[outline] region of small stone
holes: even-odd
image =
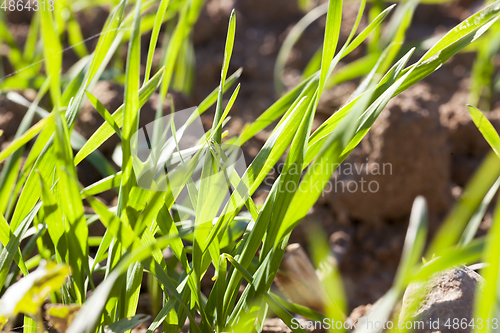
[[[399,320],[417,322],[415,321],[424,322],[421,327],[413,331],[416,333],[428,333],[440,331],[443,333],[466,333],[471,332],[471,326],[455,329],[451,326],[445,323],[452,324],[454,320],[470,322],[472,317],[476,286],[482,286],[484,279],[474,271],[464,266],[445,271],[433,277],[424,289],[425,295],[418,306],[416,311],[412,311],[412,307],[418,299],[417,291],[422,284],[410,284],[404,295],[402,307]]]

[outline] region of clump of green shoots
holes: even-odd
[[[16,46],[2,20],[3,41],[12,49],[9,61],[16,70],[40,59],[44,61],[3,81],[2,88],[26,88],[33,84],[38,90],[37,98],[31,103],[14,141],[0,152],[1,173],[0,178],[0,283],[4,297],[0,298],[0,316],[2,325],[19,313],[25,314],[25,333],[43,329],[38,301],[28,308],[19,302],[34,295],[45,301],[46,294],[52,307],[47,317],[58,318],[65,332],[125,332],[144,320],[137,312],[143,277],[147,277],[151,299],[160,304],[147,331],[177,332],[189,321],[190,332],[240,332],[261,331],[266,317],[273,312],[290,327],[295,313],[317,321],[326,317],[341,321],[346,320],[346,307],[341,283],[334,266],[328,263],[328,249],[324,240],[315,246],[315,261],[325,272],[321,278],[326,313],[319,313],[290,302],[271,292],[271,287],[292,231],[318,199],[335,169],[360,142],[391,98],[435,71],[452,56],[480,37],[500,16],[500,5],[497,1],[466,20],[445,35],[414,64],[408,65],[414,49],[401,53],[405,33],[416,5],[414,0],[401,4],[389,24],[393,33],[354,65],[335,70],[338,63],[376,32],[394,6],[381,10],[362,31],[358,31],[367,0],[361,1],[357,18],[346,43],[339,45],[343,0],[333,0],[313,11],[316,18],[323,12],[327,15],[323,46],[308,66],[301,83],[286,93],[235,137],[227,138],[223,130],[240,87],[233,88],[242,71],[228,75],[237,25],[234,11],[230,17],[219,86],[191,113],[196,118],[215,104],[213,127],[194,148],[210,152],[201,160],[205,177],[193,182],[192,168],[180,178],[168,173],[154,181],[167,186],[159,191],[139,187],[134,169],[134,135],[139,129],[138,120],[142,106],[157,89],[160,97],[157,119],[164,117],[162,103],[173,84],[188,89],[192,63],[180,56],[189,49],[191,33],[204,1],[160,1],[156,12],[147,11],[156,2],[139,0],[129,4],[123,0],[112,9],[95,49],[91,54],[82,46],[76,49],[81,60],[70,72],[62,73],[62,40],[65,27],[74,31],[72,43],[81,42],[80,28],[74,19],[74,8],[69,2],[57,1],[55,12],[41,11],[36,13],[24,51]],[[371,314],[380,320],[387,318],[408,283],[458,263],[468,263],[487,253],[489,262],[498,261],[497,251],[487,252],[483,245],[495,241],[495,231],[485,240],[471,241],[469,235],[456,251],[459,234],[478,207],[491,184],[474,180],[471,185],[479,196],[465,197],[447,221],[429,251],[439,256],[419,269],[425,229],[425,205],[420,199],[415,205],[400,269],[394,286]],[[232,190],[228,202],[221,201],[211,186],[210,179],[228,158],[221,146],[226,142],[238,147],[276,121],[271,135],[242,175],[231,174],[228,185]],[[116,110],[108,110],[89,92],[106,70],[121,44],[128,48],[124,77],[125,93],[123,105]],[[312,124],[320,97],[325,90],[358,74],[364,77],[350,101],[312,132]],[[85,98],[91,101],[106,122],[87,140],[83,140],[73,127]],[[284,156],[285,165],[262,206],[255,205],[252,196],[276,163]],[[121,139],[121,170],[116,170],[97,149],[114,133]],[[79,183],[75,167],[85,159],[96,165],[103,175],[101,180],[84,188]],[[159,68],[154,68],[153,61],[162,25],[167,20],[176,24],[162,48],[163,61]],[[141,34],[151,31],[144,81],[140,82]],[[207,297],[201,291],[201,280],[210,266],[215,267],[214,285]],[[304,27],[302,20],[280,55],[277,70],[278,80],[292,42]],[[107,190],[117,190],[118,207],[107,207],[95,197]],[[487,160],[488,181],[496,179],[500,173],[498,161]],[[89,237],[88,225],[100,222],[107,231],[100,237]],[[189,190],[189,208],[177,201],[181,187]],[[45,111],[37,105],[47,93],[53,109]],[[8,97],[20,103],[27,102],[13,92]],[[162,251],[171,248],[173,256],[165,261]],[[223,98],[226,91],[232,92],[229,101],[224,107]],[[84,204],[88,204],[94,213],[85,215]],[[69,13],[65,21],[57,14],[64,10]],[[494,305],[488,298],[483,305],[489,310]],[[104,279],[96,284],[95,274],[104,274]],[[496,283],[497,270],[488,276]],[[35,115],[41,119],[30,127]],[[19,298],[9,298],[14,289]],[[89,247],[98,248],[92,256]],[[178,134],[184,128],[172,128]],[[359,64],[364,70],[354,72]]]

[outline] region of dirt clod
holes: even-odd
[[[472,316],[473,307],[476,287],[481,285],[484,280],[481,276],[472,270],[466,267],[461,268],[451,269],[444,272],[433,277],[427,286],[423,289],[425,294],[417,307],[417,311],[412,311],[412,306],[416,305],[419,299],[418,295],[421,284],[413,284],[408,287],[405,293],[403,301],[401,314],[399,319],[403,321],[413,320],[424,321],[423,327],[415,330],[414,333],[429,333],[437,331],[444,333],[466,333],[471,332],[472,326],[469,326]],[[468,325],[460,325],[452,326],[455,321],[462,322],[466,322]],[[452,325],[446,325],[447,322]]]

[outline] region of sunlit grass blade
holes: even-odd
[[[472,105],[468,105],[468,108],[471,115],[474,123],[483,136],[496,154],[500,157],[500,137],[495,129],[491,123],[484,115],[481,111]]]
[[[395,279],[394,286],[397,290],[404,290],[411,277],[411,270],[419,261],[422,255],[422,252],[424,248],[427,235],[427,221],[428,217],[427,204],[423,197],[417,197],[414,201],[410,218],[410,221],[404,244],[403,252]]]
[[[50,92],[52,99],[52,101],[56,109],[61,105],[61,85],[60,81],[62,62],[62,48],[55,30],[51,11],[44,10],[40,12],[41,18],[41,32],[43,39],[43,45],[46,68],[51,81],[50,88]]]
[[[328,4],[326,3],[319,6],[312,10],[301,19],[290,31],[285,39],[279,52],[277,57],[275,66],[274,71],[274,82],[276,91],[280,96],[284,89],[282,81],[282,76],[285,64],[291,52],[293,47],[308,26],[309,26],[321,16],[327,13],[328,8]]]
[[[221,71],[221,77],[218,96],[217,101],[216,108],[212,130],[214,136],[215,142],[220,144],[221,140],[221,128],[215,130],[222,118],[222,101],[226,78],[229,66],[229,64],[233,50],[235,34],[236,24],[236,20],[235,11],[233,10],[230,17],[229,21],[229,25],[227,34],[223,63]]]
[[[15,140],[0,153],[0,162],[4,161],[7,158],[27,143],[42,131],[48,124],[53,123],[53,117],[49,116],[40,120],[22,135]]]
[[[418,63],[411,67],[415,67],[412,74],[401,86],[396,93],[398,94],[438,69],[450,58],[464,48],[476,40],[498,20],[500,9],[500,2],[497,1],[462,22],[450,31],[443,37],[430,49],[425,54]],[[400,75],[404,75],[411,68],[408,68]]]
[[[75,165],[77,165],[92,152],[102,145],[114,132],[113,128],[106,122],[99,127],[75,156]],[[139,106],[141,107],[144,105],[160,84],[163,74],[165,68],[161,68],[139,91]],[[114,121],[119,127],[123,125],[123,119],[124,105],[122,105],[111,115]]]
[[[86,91],[87,98],[88,98],[95,108],[107,123],[113,128],[115,132],[119,137],[121,140],[122,136],[121,130],[116,123],[109,112],[95,96],[90,93],[91,92]]]
[[[478,208],[471,218],[466,227],[459,242],[460,246],[466,245],[472,241],[477,232],[487,210],[491,202],[498,190],[500,186],[500,177],[492,186],[485,196],[483,200]]]
[[[149,80],[153,61],[153,58],[157,43],[160,31],[160,29],[164,19],[166,11],[168,7],[170,0],[161,0],[158,10],[155,17],[154,26],[152,31],[152,35],[150,41],[147,58],[146,67],[144,78],[144,84]]]
[[[328,8],[327,17],[323,47],[319,87],[319,94],[320,96],[325,84],[332,60],[333,60],[337,45],[340,34],[340,29],[342,18],[342,0],[330,0]]]
[[[61,115],[55,112],[56,137],[54,148],[54,152],[56,159],[56,174],[58,178],[57,187],[60,198],[65,198],[60,203],[65,221],[65,233],[69,250],[68,264],[72,267],[72,276],[75,281],[77,301],[81,304],[85,298],[85,281],[84,274],[89,273],[88,254],[88,230],[84,216],[83,202],[81,201],[78,187],[74,180],[77,176],[75,168],[73,164],[73,153],[70,144],[69,132],[65,118]]]

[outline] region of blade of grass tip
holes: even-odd
[[[81,190],[82,198],[83,199],[90,195],[95,195],[106,191],[112,189],[118,189],[121,182],[121,172],[118,172],[99,181],[86,187],[82,192]]]
[[[415,199],[412,209],[408,229],[406,236],[402,255],[395,279],[394,286],[395,289],[402,292],[405,288],[410,278],[410,272],[413,266],[417,264],[422,255],[427,235],[427,227],[428,213],[426,201],[421,195]]]
[[[419,81],[442,66],[449,58],[476,40],[498,20],[500,9],[500,1],[497,1],[463,21],[444,36],[421,58],[417,64],[411,66],[403,71],[402,76],[411,68],[416,67],[412,74],[401,86],[395,94],[399,94],[410,86]]]
[[[99,147],[114,133],[114,129],[110,126],[108,122],[105,122],[97,129],[87,141],[85,145],[79,150],[75,157],[75,165],[78,165],[82,160]],[[158,87],[162,79],[165,68],[161,68],[139,91],[139,106],[142,107]],[[124,105],[121,105],[112,115],[114,121],[120,128],[123,124],[123,119]]]
[[[395,4],[390,6],[383,11],[364,29],[348,46],[344,53],[344,56],[348,54],[358,47],[368,36],[372,31],[380,25],[396,5]]]
[[[155,17],[154,27],[153,28],[149,46],[147,58],[146,67],[144,78],[144,84],[149,80],[151,71],[154,53],[156,48],[161,26],[163,22],[170,0],[161,0],[158,10]]]
[[[333,60],[339,38],[340,33],[340,29],[342,18],[342,0],[330,0],[328,8],[323,47],[319,87],[319,92],[318,96],[320,96],[323,89],[332,60]]]
[[[120,129],[114,120],[109,112],[99,100],[93,95],[88,91],[85,91],[87,97],[94,107],[103,118],[114,130],[120,139],[122,139],[122,134]]]
[[[33,63],[36,56],[36,52],[35,51],[37,40],[39,28],[40,20],[40,13],[36,11],[31,22],[23,53],[23,57],[26,63]]]
[[[491,147],[495,153],[500,159],[500,137],[495,129],[491,123],[484,115],[481,111],[472,105],[468,105],[468,108],[474,123],[485,139]]]
[[[62,61],[62,47],[59,41],[53,22],[52,12],[44,9],[41,13],[41,32],[43,39],[43,43],[44,57],[46,62],[47,72],[51,79],[50,92],[52,100],[56,111],[59,107],[61,102],[61,85],[60,81]]]
[[[80,26],[73,12],[70,7],[65,10],[69,10],[70,16],[67,25],[67,29],[69,41],[69,44],[73,46],[74,51],[81,59],[89,55],[82,33]]]
[[[127,205],[129,194],[132,188],[134,181],[134,177],[132,165],[131,148],[132,135],[137,131],[138,125],[138,115],[140,111],[139,104],[139,88],[140,56],[141,58],[140,50],[141,44],[139,31],[141,18],[140,13],[141,5],[142,1],[138,0],[135,6],[131,40],[129,43],[127,58],[125,93],[125,103],[123,115],[122,166],[123,174],[118,206],[117,215],[120,216]]]
[[[352,43],[350,43],[352,38],[355,34],[355,30],[359,24],[361,12],[359,14],[356,22],[347,40],[341,49],[337,54],[331,61],[326,75],[326,79],[330,78],[335,68],[341,59],[342,59],[346,56],[361,44],[369,35],[375,28],[379,26],[382,21],[388,14],[392,10],[393,6],[391,6],[379,14],[360,34],[356,37]],[[359,11],[363,9],[364,5],[363,2]],[[323,89],[326,87],[327,83],[326,81]]]
[[[192,25],[190,23],[188,18],[190,6],[193,2],[185,2],[181,9],[179,15],[181,15],[166,49],[164,62],[165,72],[163,76],[160,91],[160,96],[157,107],[155,119],[160,119],[163,115],[163,103],[169,90],[180,49],[183,41],[189,34]],[[156,122],[153,131],[153,142],[156,143],[161,131],[159,127],[161,122]]]
[[[92,60],[87,71],[80,87],[77,91],[72,103],[67,107],[66,118],[69,125],[73,126],[84,97],[84,91],[88,89],[99,78],[118,47],[123,36],[123,32],[119,32],[122,21],[126,3],[128,1],[122,0],[111,12],[105,24],[102,32],[98,40],[96,48],[93,54]]]
[[[284,86],[282,80],[283,71],[287,60],[294,46],[305,30],[309,26],[321,16],[327,13],[328,8],[328,4],[326,3],[315,8],[308,13],[298,22],[294,26],[287,35],[281,47],[277,57],[274,69],[274,81],[277,94],[280,95],[284,92]]]
[[[390,67],[400,50],[404,42],[406,32],[410,25],[416,8],[420,0],[411,0],[399,7],[397,11],[393,16],[387,27],[389,34],[388,40],[387,42],[389,50],[388,54],[379,70],[379,73],[383,73]]]
[[[236,18],[234,8],[230,16],[228,29],[225,48],[224,51],[224,56],[223,63],[221,71],[221,77],[217,102],[213,125],[212,128],[212,133],[214,133],[214,139],[217,143],[221,144],[221,128],[215,130],[222,118],[222,112],[223,94],[227,72],[228,70],[231,57],[233,50],[235,36],[236,22]]]

